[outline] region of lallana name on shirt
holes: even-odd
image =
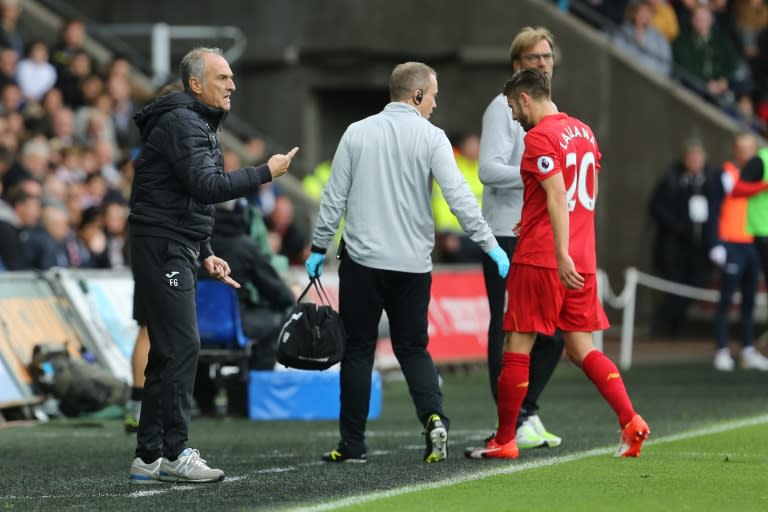
[[[562,140],[560,144],[563,149],[567,150],[570,141],[574,138],[578,137],[588,139],[594,146],[595,142],[595,139],[592,133],[585,129],[581,129],[577,126],[566,126],[561,134]]]

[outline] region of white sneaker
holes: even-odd
[[[755,369],[763,371],[768,371],[768,359],[753,346],[742,348],[741,355],[741,367],[745,369]]]
[[[527,423],[531,424],[534,430],[539,436],[545,440],[547,446],[551,448],[556,447],[561,445],[562,441],[561,437],[555,435],[547,431],[543,424],[538,415],[532,415],[527,419]]]
[[[172,462],[164,457],[161,460],[159,471],[159,480],[166,482],[188,482],[192,483],[217,482],[224,479],[224,472],[219,469],[214,469],[209,467],[204,459],[200,458],[199,451],[195,449],[187,448],[178,456],[177,460]]]
[[[719,371],[724,371],[729,372],[734,370],[735,366],[735,362],[731,356],[729,351],[727,348],[716,350],[714,361],[714,368]]]
[[[149,464],[144,463],[142,459],[137,457],[133,460],[129,474],[129,479],[131,483],[140,484],[149,484],[160,483],[160,475],[161,457]]]
[[[528,418],[516,430],[516,434],[515,438],[519,449],[524,449],[546,447],[548,442],[538,434]]]

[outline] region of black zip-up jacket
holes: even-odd
[[[214,204],[250,194],[272,179],[268,166],[248,167],[223,173],[223,156],[217,133],[227,113],[204,104],[185,92],[175,92],[156,99],[135,115],[134,119],[141,132],[142,150],[135,163],[135,173],[131,195],[129,220],[132,236],[149,236],[173,239],[200,251],[200,257],[204,259],[213,254],[210,245],[213,223]]]

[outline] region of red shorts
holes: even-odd
[[[597,295],[597,283],[595,274],[584,274],[585,284],[581,289],[569,290],[560,281],[557,270],[521,264],[513,264],[507,278],[503,329],[508,332],[518,332],[525,333],[534,332],[552,336],[557,328],[567,332],[589,332],[603,330],[610,325]]]

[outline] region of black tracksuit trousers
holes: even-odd
[[[373,369],[379,322],[383,311],[387,313],[393,350],[405,377],[419,420],[423,427],[431,414],[439,414],[448,428],[449,420],[443,413],[441,392],[439,387],[437,370],[427,349],[428,339],[428,308],[430,300],[431,273],[418,274],[368,268],[355,262],[344,251],[339,269],[339,311],[347,333],[347,342],[341,366],[341,392],[340,433],[342,441],[349,447],[350,453],[366,453],[365,434],[371,390],[371,373]]]
[[[497,384],[502,365],[503,344],[505,335],[502,327],[505,301],[506,279],[499,277],[497,265],[485,253],[482,264],[490,311],[487,351],[488,367],[491,392],[495,402],[497,401]],[[559,332],[552,336],[537,335],[531,354],[530,370],[528,391],[524,400],[518,422],[518,426],[530,415],[535,414],[538,409],[538,400],[562,355],[564,344],[562,337]],[[499,244],[505,251],[511,262],[518,237],[496,237]]]
[[[150,343],[148,362],[145,372],[146,381],[137,438],[136,456],[149,463],[162,456],[173,460],[186,448],[192,398],[200,345],[196,316],[195,295],[198,249],[164,238],[134,236],[131,240],[132,265],[135,284],[135,307],[141,307],[148,328]]]

